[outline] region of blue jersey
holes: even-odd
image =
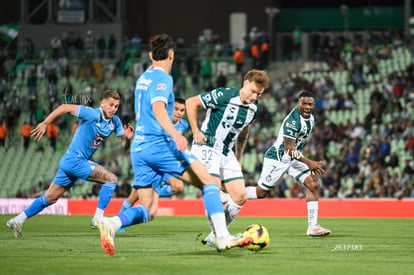
[[[151,146],[152,143],[168,139],[169,135],[159,124],[152,110],[152,104],[156,102],[161,101],[166,104],[166,108],[171,120],[173,116],[174,105],[173,80],[171,76],[165,72],[162,68],[150,66],[136,81],[134,96],[135,96],[134,108],[136,117],[135,133],[131,145],[131,152],[139,151],[144,147]]]
[[[174,123],[174,128],[181,134],[183,134],[188,130],[189,126],[188,122],[186,120],[180,119],[175,125]]]
[[[75,116],[80,119],[79,125],[70,145],[67,151],[67,153],[75,154],[85,159],[90,159],[94,153],[103,143],[106,139],[114,131],[118,137],[124,135],[124,130],[121,122],[118,116],[114,115],[111,119],[104,119],[102,111],[99,107],[95,109],[85,106],[79,105],[76,110]]]

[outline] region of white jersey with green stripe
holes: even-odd
[[[276,140],[273,145],[269,148],[265,154],[266,158],[274,159],[282,162],[285,152],[284,137],[295,139],[295,145],[296,149],[302,152],[306,142],[306,140],[310,135],[312,130],[315,123],[315,115],[313,111],[309,118],[305,118],[301,116],[298,107],[295,107],[285,118],[282,123],[280,127],[278,135]],[[285,160],[287,159],[285,156]]]
[[[230,151],[232,151],[236,138],[244,128],[252,123],[256,119],[259,106],[257,101],[250,104],[242,104],[239,94],[240,89],[232,88],[218,88],[214,90],[200,94],[199,97],[203,106],[207,110],[205,119],[202,124],[201,130],[207,139],[205,145],[221,150],[225,156]]]

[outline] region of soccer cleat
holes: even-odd
[[[319,225],[314,225],[316,226],[309,226],[307,230],[306,234],[311,237],[320,237],[328,235],[331,233],[331,230],[327,229],[324,228]]]
[[[116,232],[121,233],[126,233],[126,230],[122,227],[118,229],[117,228]]]
[[[218,251],[222,251],[236,247],[240,247],[243,248],[247,246],[253,242],[252,238],[248,236],[244,237],[242,233],[236,233],[238,234],[231,235],[221,240],[217,239],[217,249]]]
[[[90,228],[93,229],[97,229],[98,228],[97,225],[97,220],[96,219],[92,219],[90,223]]]
[[[13,232],[15,237],[22,237],[22,225],[21,223],[17,223],[14,219],[9,219],[6,224]]]
[[[211,232],[205,239],[201,241],[202,243],[203,244],[211,247],[215,249],[219,250],[217,246],[216,239],[213,232]]]
[[[229,194],[221,190],[220,191],[220,199],[222,203],[222,204],[226,204],[229,200],[230,197]]]
[[[114,255],[115,251],[114,242],[115,230],[115,226],[113,222],[108,218],[101,218],[103,219],[97,221],[96,223],[98,228],[100,232],[100,236],[101,246],[102,248],[105,252],[106,253],[111,256]]]

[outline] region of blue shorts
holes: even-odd
[[[73,154],[64,154],[59,163],[58,171],[55,177],[52,182],[61,186],[69,188],[73,186],[73,185],[77,180],[81,180],[86,181],[89,177],[93,170],[97,165],[97,163],[85,159]]]
[[[147,144],[139,151],[131,151],[131,162],[134,172],[134,180],[133,187],[136,188],[148,187],[152,186],[155,190],[165,183],[165,180],[169,177],[179,177],[184,170],[194,161],[198,159],[187,150],[184,152],[178,150],[174,142],[175,141],[167,141],[161,142],[157,141],[157,142]]]

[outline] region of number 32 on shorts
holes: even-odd
[[[212,160],[212,154],[213,154],[212,150],[208,149],[203,149],[202,151],[201,160],[204,161],[208,160]]]

